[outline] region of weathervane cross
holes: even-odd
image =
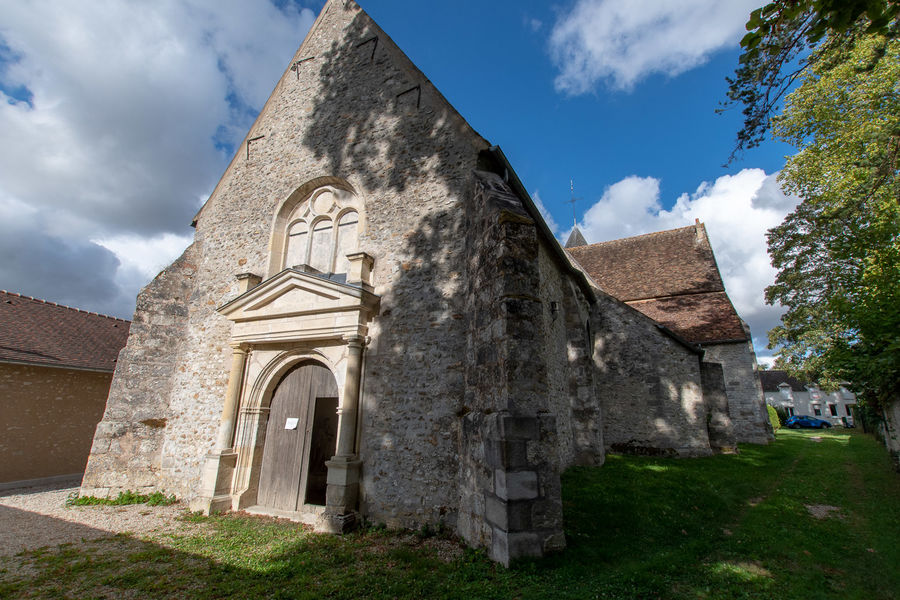
[[[575,208],[575,203],[581,198],[576,198],[574,195],[574,179],[570,179],[570,185],[571,199],[567,202],[572,204],[573,214],[573,225],[577,227],[577,216]]]

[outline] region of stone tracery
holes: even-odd
[[[346,255],[356,250],[360,228],[359,203],[355,195],[348,191],[328,184],[315,190],[294,207],[286,220],[286,231],[283,240],[284,248],[282,254],[284,259],[279,266],[285,268],[301,265],[307,265],[323,273],[348,273],[349,265]],[[280,228],[277,224],[273,237],[278,237]],[[273,242],[273,247],[277,248],[278,244]]]

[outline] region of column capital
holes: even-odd
[[[230,346],[233,353],[240,353],[244,354],[248,353],[250,348],[249,344],[241,342],[230,342]]]
[[[344,336],[342,338],[347,345],[352,348],[361,348],[367,345],[369,340],[368,336],[365,336],[357,334],[349,334]]]

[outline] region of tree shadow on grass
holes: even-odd
[[[872,543],[858,532],[842,533],[844,522],[778,518],[788,505],[780,500],[759,503],[740,527],[729,525],[747,495],[739,482],[749,480],[748,489],[770,480],[778,471],[758,476],[759,468],[734,461],[730,478],[722,477],[723,470],[705,471],[713,459],[686,459],[655,475],[628,470],[628,462],[647,462],[640,457],[616,457],[602,468],[577,467],[563,477],[568,551],[541,561],[520,563],[507,570],[487,560],[482,552],[462,549],[453,542],[408,532],[372,531],[342,536],[311,533],[301,525],[265,518],[232,515],[209,518],[189,516],[199,529],[189,534],[162,534],[154,542],[121,535],[76,545],[32,551],[13,558],[0,559],[0,597],[277,598],[715,598],[892,597],[887,586],[846,568],[849,555],[869,573],[885,569],[882,546],[860,556],[858,544]]]

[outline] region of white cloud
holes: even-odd
[[[651,177],[629,177],[610,186],[596,203],[589,208],[579,226],[589,243],[593,243],[690,225],[698,219],[705,224],[728,294],[739,313],[750,325],[757,351],[762,351],[766,344],[766,332],[778,323],[782,309],[764,304],[764,287],[773,283],[776,272],[770,263],[766,250],[765,232],[780,223],[797,202],[796,198],[786,196],[781,192],[774,175],[767,175],[761,169],[745,169],[733,175],[724,175],[711,183],[703,182],[693,194],[682,194],[670,210],[661,210],[659,194],[659,180]],[[567,237],[567,231],[559,239]]]
[[[590,92],[601,81],[617,89],[628,90],[644,77],[655,73],[674,76],[704,63],[712,53],[730,46],[736,47],[744,32],[744,26],[751,11],[759,6],[759,0],[682,0],[675,2],[664,0],[578,0],[570,11],[561,15],[553,27],[550,39],[551,55],[560,72],[555,81],[556,89],[574,95]]]
[[[551,232],[555,235],[559,232],[559,226],[555,221],[551,213],[546,209],[540,197],[538,189],[532,193],[532,198],[539,212],[548,226]]]
[[[630,176],[612,185],[606,189],[600,201],[589,208],[585,213],[582,232],[590,240],[593,233],[596,241],[628,237],[646,232],[647,216],[658,213],[660,209],[659,198],[659,180],[651,177]]]
[[[133,235],[121,235],[90,241],[109,250],[115,254],[125,268],[133,269],[148,281],[154,277],[164,268],[178,258],[192,241],[192,235],[178,235],[171,233],[164,233],[159,235],[148,237]]]
[[[5,3],[0,31],[0,131],[4,131],[4,143],[0,145],[0,198],[7,210],[16,209],[17,219],[0,221],[0,238],[19,238],[26,230],[40,244],[45,261],[65,263],[74,271],[100,273],[120,287],[122,301],[112,310],[108,305],[109,290],[83,300],[82,307],[130,316],[139,275],[151,275],[118,240],[129,240],[127,247],[157,249],[179,244],[190,235],[189,222],[230,159],[230,150],[241,139],[316,16],[287,2],[278,7],[266,0],[243,1],[161,0],[150,3],[125,0],[107,0],[87,3],[19,2]],[[28,270],[4,270],[0,286],[15,291],[29,288]],[[42,295],[54,301],[67,291],[40,285]],[[80,248],[82,264],[72,264],[72,255],[55,257],[69,248]]]

